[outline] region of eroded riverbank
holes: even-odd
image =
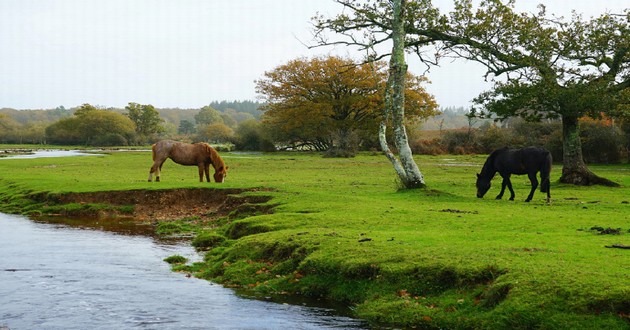
[[[272,197],[261,195],[243,195],[243,193],[260,191],[260,189],[225,189],[198,188],[194,189],[135,190],[92,192],[80,193],[44,194],[35,194],[28,197],[33,200],[51,206],[44,210],[48,213],[58,212],[63,215],[70,216],[90,215],[98,217],[108,217],[112,218],[122,216],[132,217],[141,221],[156,221],[190,219],[194,218],[203,221],[209,221],[232,214],[234,216],[239,213],[244,214],[256,212],[263,213],[271,212],[274,205],[265,204]],[[101,207],[94,207],[94,205],[101,205]]]

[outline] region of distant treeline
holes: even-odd
[[[45,123],[55,122],[60,119],[71,116],[79,107],[66,108],[62,105],[53,109],[23,109],[19,110],[10,108],[0,108],[0,122],[4,114],[17,123],[24,125],[44,122]],[[259,120],[262,114],[259,109],[263,104],[259,102],[249,101],[222,101],[213,101],[208,105],[223,113],[242,114],[250,114],[252,117],[244,116]],[[156,108],[162,118],[178,127],[182,119],[194,122],[194,117],[201,108]],[[123,113],[126,112],[124,108],[107,107],[102,109]]]
[[[439,130],[439,131],[473,127],[477,128],[481,126],[485,123],[491,122],[493,120],[485,119],[473,118],[466,116],[470,113],[470,108],[460,107],[444,107],[440,109],[441,114],[429,118],[426,122],[422,123],[421,128],[423,130]]]
[[[202,127],[200,120],[206,125],[213,123],[220,123],[228,129],[236,129],[241,123],[251,121],[259,122],[262,113],[259,109],[263,104],[259,102],[249,101],[227,101],[214,101],[205,106],[196,109],[190,108],[154,108],[162,121],[160,135],[153,137],[186,139],[193,140],[203,140],[204,136],[195,135]],[[83,108],[86,104],[71,108],[61,106],[51,109],[26,109],[20,110],[9,108],[0,108],[0,143],[15,143],[38,144],[50,143],[54,140],[59,143],[60,139],[50,139],[50,130],[46,131],[52,125],[64,120],[74,117],[77,111]],[[102,107],[95,106],[99,109],[126,116],[129,112],[128,108]],[[200,118],[200,112],[212,112],[217,114],[214,118]],[[127,138],[127,144],[133,144],[142,143],[144,139]],[[77,140],[71,138],[68,143]]]

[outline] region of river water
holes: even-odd
[[[163,258],[176,254],[195,259],[199,257],[188,243],[164,242],[141,234],[142,228],[136,225],[110,227],[95,220],[89,225],[73,225],[50,222],[34,221],[24,217],[0,214],[0,329],[155,329],[356,329],[368,327],[365,323],[348,317],[336,315],[332,309],[278,303],[242,298],[231,290],[204,280],[187,277],[183,274],[172,272]]]

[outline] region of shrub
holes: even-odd
[[[621,151],[624,141],[623,133],[617,127],[609,126],[599,122],[588,122],[581,123],[581,137],[583,157],[586,163],[619,163],[623,155]]]
[[[335,145],[331,147],[326,151],[324,155],[325,157],[348,158],[355,157],[358,151],[359,143],[359,139],[358,134],[350,130],[346,130],[338,129],[333,135],[333,140]]]
[[[446,154],[447,152],[444,147],[442,143],[442,138],[435,138],[430,140],[426,140],[416,139],[410,143],[410,147],[414,154],[435,155],[439,155]]]
[[[235,146],[237,150],[252,151],[264,151],[268,152],[276,150],[275,145],[267,135],[264,130],[261,124],[255,120],[251,119],[241,123],[236,130],[235,135]]]
[[[450,131],[445,133],[442,138],[443,144],[446,148],[449,154],[468,154],[477,153],[481,151],[476,138],[476,130],[468,129],[458,130]]]
[[[508,131],[500,128],[494,125],[482,130],[477,134],[478,138],[477,138],[480,148],[480,152],[486,153],[490,153],[494,150],[501,148],[507,145],[511,144],[510,136]]]

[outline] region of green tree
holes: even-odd
[[[20,142],[15,140],[15,134],[20,130],[21,126],[20,124],[8,115],[4,114],[0,114],[0,142],[5,143],[18,143]]]
[[[588,21],[583,20],[581,16],[575,15],[568,22],[548,15],[542,5],[538,14],[518,13],[514,11],[514,0],[505,5],[497,0],[482,1],[479,10],[473,11],[471,0],[457,0],[450,22],[439,37],[449,49],[468,59],[478,61],[486,66],[488,76],[502,76],[505,80],[497,80],[493,89],[480,95],[476,100],[485,113],[503,118],[518,116],[531,120],[558,117],[562,119],[563,145],[563,167],[560,182],[581,185],[601,184],[613,186],[617,184],[594,174],[587,167],[583,159],[579,123],[580,118],[587,116],[598,119],[603,113],[609,113],[625,101],[620,96],[621,91],[630,87],[630,15],[618,15],[606,14]],[[411,31],[426,36],[431,35],[426,31]]]
[[[128,144],[135,134],[135,124],[126,116],[116,112],[99,109],[89,104],[85,104],[76,110],[73,117],[64,118],[51,125],[46,128],[46,134],[48,141],[52,143],[65,144],[104,145],[109,145]]]
[[[218,143],[228,142],[234,137],[234,132],[231,128],[226,125],[222,123],[214,123],[208,125],[200,132],[200,136],[207,141]]]
[[[453,12],[443,16],[428,0],[408,1],[404,15],[406,51],[415,53],[429,67],[445,56],[454,56],[480,62],[487,68],[487,77],[495,81],[494,89],[476,98],[486,112],[499,117],[520,116],[531,120],[560,117],[563,124],[563,171],[560,181],[579,185],[597,184],[616,185],[610,181],[596,176],[584,164],[579,136],[579,119],[584,116],[598,117],[615,109],[625,109],[619,105],[627,102],[629,98],[621,96],[630,86],[630,46],[629,13],[621,15],[606,14],[586,22],[579,16],[574,16],[570,22],[547,15],[543,5],[537,14],[513,12],[514,1],[483,0],[474,12],[472,0],[456,0]],[[377,0],[366,2],[355,0],[336,0],[350,11],[331,19],[320,17],[315,20],[317,32],[331,30],[347,37],[338,43],[354,45],[364,50],[369,50],[389,40],[393,30],[392,7],[389,0]],[[391,54],[373,54],[372,58],[380,58]],[[322,38],[320,43],[327,44],[334,43]]]
[[[127,115],[134,123],[136,127],[135,131],[141,136],[148,137],[165,131],[163,126],[164,120],[160,116],[159,112],[151,105],[143,105],[136,103],[130,102],[125,108]]]
[[[181,120],[177,132],[180,134],[192,134],[196,132],[195,125],[191,121],[187,120]]]
[[[208,105],[201,108],[199,112],[194,116],[196,124],[198,128],[202,128],[210,124],[217,123],[224,123],[220,113],[212,107]]]

